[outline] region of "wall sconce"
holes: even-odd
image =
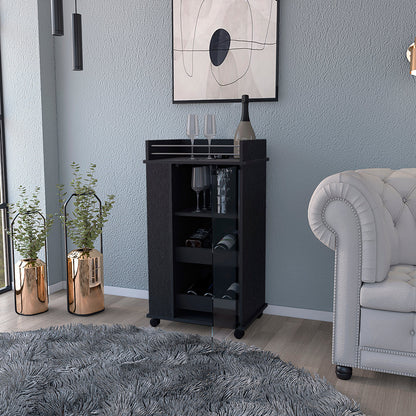
[[[407,58],[410,63],[410,74],[414,76],[416,76],[416,39],[415,37],[415,42],[411,44],[407,50],[406,54]]]

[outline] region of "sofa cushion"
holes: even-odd
[[[375,310],[373,309],[361,308],[360,331],[360,347],[376,348],[376,349],[400,351],[411,353],[416,351],[416,338],[415,333],[416,313],[404,313]]]
[[[377,283],[364,283],[361,288],[360,301],[361,306],[366,308],[397,312],[416,312],[416,266],[412,265],[397,265],[391,267],[387,277],[384,281]]]

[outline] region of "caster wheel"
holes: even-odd
[[[338,365],[336,367],[336,375],[338,378],[339,379],[344,380],[348,380],[351,378],[352,374],[352,369],[351,367],[347,367]]]
[[[150,321],[150,325],[153,327],[157,327],[160,323],[160,319],[154,318],[153,317]]]
[[[263,315],[263,311],[261,314],[257,316],[257,319],[260,319]]]
[[[237,328],[234,332],[234,336],[236,339],[240,339],[244,336],[245,332],[244,330]]]

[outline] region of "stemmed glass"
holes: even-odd
[[[206,195],[208,190],[210,190],[211,186],[211,182],[210,167],[208,166],[204,166],[202,167],[203,171],[203,210],[207,210],[208,209],[207,204],[207,199]]]
[[[204,136],[207,138],[208,142],[208,159],[212,159],[210,151],[211,145],[211,141],[216,135],[216,124],[215,115],[211,114],[207,114],[209,115],[205,115],[204,132]]]
[[[194,159],[194,142],[197,137],[199,132],[198,119],[197,115],[193,114],[189,114],[188,117],[186,135],[190,138],[191,142],[191,159]]]
[[[192,170],[192,180],[191,185],[192,189],[196,192],[197,196],[197,203],[196,210],[193,212],[201,212],[199,205],[199,196],[200,192],[204,190],[206,185],[205,183],[206,179],[205,180],[206,175],[204,171],[204,167],[193,167]]]

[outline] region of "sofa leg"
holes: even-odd
[[[336,375],[339,379],[344,380],[348,380],[351,378],[352,374],[352,369],[353,368],[344,366],[338,365],[336,365]]]

